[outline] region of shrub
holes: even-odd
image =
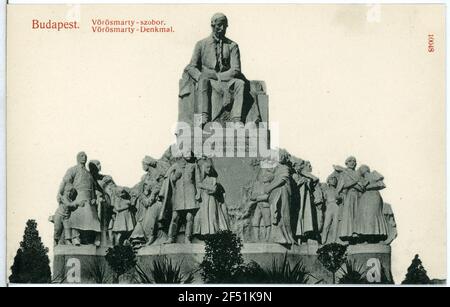
[[[236,282],[236,278],[241,275],[243,260],[241,252],[242,244],[241,239],[229,230],[220,231],[215,234],[205,236],[205,255],[200,266],[202,278],[205,283],[232,283]]]
[[[124,274],[135,267],[137,262],[135,253],[133,249],[130,245],[122,245],[118,246],[114,246],[113,248],[108,248],[105,258],[108,264],[115,274],[113,280],[114,283],[118,283],[120,276]]]
[[[333,284],[336,283],[336,273],[341,267],[345,262],[347,258],[346,253],[347,247],[338,243],[331,243],[325,245],[318,249],[317,253],[319,262],[329,271],[332,273],[333,279]]]

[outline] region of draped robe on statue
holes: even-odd
[[[317,233],[318,229],[317,222],[317,216],[316,209],[314,203],[313,192],[312,187],[313,183],[311,178],[306,177],[302,175],[298,175],[294,178],[299,188],[300,206],[296,230],[296,235],[300,237],[305,237],[309,234],[313,233]]]
[[[272,227],[269,241],[272,242],[282,244],[294,244],[295,242],[293,236],[290,216],[291,190],[291,186],[289,168],[285,165],[279,164],[274,171],[274,181],[282,180],[283,184],[272,191],[269,196],[269,200],[271,211],[272,223]]]
[[[194,222],[194,234],[206,235],[215,233],[221,230],[228,230],[229,227],[225,205],[223,202],[223,197],[220,184],[218,185],[216,177],[207,176],[200,184],[201,194],[201,199],[200,208],[195,217]]]
[[[340,225],[339,236],[343,241],[347,241],[355,235],[355,220],[357,213],[359,201],[360,196],[362,191],[361,187],[358,183],[360,179],[360,175],[357,171],[347,168],[340,173],[339,182],[338,181],[337,191],[342,192],[343,196],[342,215],[342,220]]]
[[[72,183],[77,192],[77,196],[74,202],[80,203],[84,203],[84,205],[79,207],[73,211],[69,219],[69,223],[73,229],[81,231],[91,231],[100,233],[101,229],[96,204],[91,204],[92,200],[96,199],[94,183],[94,179],[91,173],[83,166],[78,165],[69,169],[63,179],[63,184],[68,183]]]
[[[194,210],[199,209],[199,205],[195,198],[197,193],[197,187],[200,173],[198,165],[194,163],[187,162],[183,160],[179,160],[169,168],[162,185],[160,195],[163,198],[161,211],[159,217],[159,221],[170,221],[172,211]],[[174,181],[173,175],[178,173],[181,177]]]
[[[373,240],[384,241],[388,236],[388,227],[383,211],[384,203],[379,190],[384,189],[383,176],[375,171],[373,171],[364,178],[369,182],[364,193],[361,196],[359,200],[359,206],[356,217],[355,228],[356,233],[361,236],[370,236]]]

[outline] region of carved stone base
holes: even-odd
[[[59,282],[70,283],[112,283],[112,272],[106,262],[105,257],[107,248],[97,248],[93,246],[57,246],[54,251],[54,279]],[[286,253],[288,261],[292,264],[301,261],[307,271],[311,273],[310,283],[332,283],[332,276],[322,265],[318,260],[317,253],[318,246],[308,245],[294,246],[289,249],[281,245],[273,244],[248,243],[243,245],[242,252],[245,262],[254,261],[264,268],[269,270],[275,258],[280,264]],[[178,244],[156,245],[141,248],[137,253],[138,265],[145,271],[149,271],[154,260],[159,257],[164,256],[172,260],[173,264],[177,263],[181,265],[182,272],[195,272],[195,278],[194,283],[202,283],[201,276],[198,268],[204,256],[204,245],[200,243],[192,244]],[[365,245],[348,246],[348,257],[356,266],[367,272],[372,272],[375,280],[377,274],[382,272],[388,280],[392,282],[391,267],[391,246],[376,244],[369,244]],[[139,283],[140,281],[135,272],[129,272],[120,278],[119,283]],[[337,273],[338,281],[342,273]]]

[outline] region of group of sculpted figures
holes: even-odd
[[[196,159],[190,151],[182,154],[175,159],[168,150],[161,159],[157,160],[147,156],[142,161],[143,168],[146,173],[138,184],[131,188],[118,186],[110,176],[101,174],[101,163],[96,160],[90,161],[86,169],[87,157],[83,151],[77,154],[77,165],[69,169],[64,176],[57,195],[58,207],[51,220],[54,224],[54,236],[55,244],[76,245],[86,244],[105,245],[121,245],[127,242],[138,248],[143,245],[150,245],[162,237],[165,243],[176,243],[179,231],[184,231],[185,242],[190,243],[193,237],[216,233],[217,231],[230,229],[229,222],[223,195],[224,189],[217,181],[217,175],[211,159],[206,158]]]
[[[270,162],[264,161],[258,162],[256,179],[243,188],[243,216],[248,218],[247,223],[238,223],[238,231],[244,241],[257,242],[270,242],[282,244],[299,244],[316,242],[322,244],[337,242],[343,244],[374,243],[390,244],[396,237],[396,225],[390,205],[384,203],[379,191],[385,188],[383,181],[383,176],[376,171],[371,171],[368,166],[362,165],[356,170],[357,163],[354,157],[346,158],[345,167],[334,165],[332,174],[328,176],[326,183],[321,183],[317,177],[312,174],[312,167],[310,162],[297,158],[282,149],[278,162],[270,166]]]
[[[240,204],[226,204],[225,191],[211,158],[195,157],[191,151],[186,151],[174,157],[170,149],[158,160],[146,156],[142,162],[145,173],[140,182],[131,188],[117,185],[111,176],[102,174],[100,161],[92,160],[87,164],[87,155],[81,151],[77,156],[77,165],[69,169],[63,179],[57,195],[58,207],[51,220],[54,224],[54,236],[55,244],[75,245],[92,244],[99,246],[130,244],[137,248],[147,245],[166,243],[178,243],[182,240],[187,243],[222,230],[232,230],[246,242],[262,242],[289,245],[317,242],[323,244],[334,242],[351,244],[366,243],[378,243],[389,244],[396,236],[396,225],[390,205],[384,203],[379,191],[384,188],[383,176],[363,165],[358,168],[355,157],[349,157],[345,162],[345,166],[334,166],[334,170],[325,183],[321,183],[313,174],[310,162],[295,157],[283,150],[279,151],[278,159],[271,160],[257,159],[251,160],[255,176],[242,189],[242,199]],[[241,124],[251,121],[257,122],[261,120],[258,107],[247,105],[250,83],[241,72],[240,52],[237,44],[225,36],[229,21],[224,14],[218,13],[211,18],[211,35],[196,44],[193,55],[182,76],[179,95],[182,106],[188,105],[185,115],[200,114],[202,127],[212,121],[217,121],[226,113],[225,120]]]
[[[251,160],[256,175],[242,190],[242,200],[240,204],[225,204],[225,188],[221,184],[212,159],[204,157],[197,158],[190,152],[185,152],[174,158],[169,150],[158,160],[146,156],[142,162],[145,173],[139,183],[131,188],[116,185],[111,176],[101,174],[101,163],[92,159],[86,168],[87,156],[83,151],[77,155],[77,165],[69,169],[64,176],[57,195],[58,207],[53,217],[55,244],[70,245],[93,244],[97,246],[121,245],[127,243],[139,248],[146,245],[172,243],[191,243],[193,239],[201,240],[205,235],[214,234],[221,230],[232,230],[246,242],[275,243],[284,245],[337,242],[343,244],[376,243],[389,244],[396,236],[396,226],[390,206],[384,203],[379,191],[385,187],[382,175],[362,164],[358,169],[355,157],[349,157],[345,162],[345,166],[336,166],[325,184],[312,174],[312,168],[309,162],[292,156],[284,150],[279,151],[279,160]]]

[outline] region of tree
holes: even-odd
[[[27,220],[22,242],[20,242],[20,246],[14,259],[14,262],[11,268],[12,273],[9,277],[9,281],[12,283],[51,283],[51,272],[49,264],[48,252],[48,248],[45,247],[42,242],[37,229],[37,224],[35,220]]]
[[[419,255],[416,254],[410,266],[408,267],[407,272],[405,279],[402,283],[403,284],[430,284],[430,279],[427,275],[427,273],[425,269],[422,264],[422,262],[419,258]]]
[[[346,253],[347,247],[338,243],[331,243],[325,245],[318,249],[317,253],[319,262],[329,271],[332,273],[333,279],[333,284],[337,283],[336,282],[336,273],[341,267],[347,259]]]
[[[241,239],[229,230],[224,231],[220,231],[215,234],[205,236],[205,255],[200,266],[202,278],[207,283],[234,283],[239,275],[243,268],[243,258],[241,252],[242,245]]]

